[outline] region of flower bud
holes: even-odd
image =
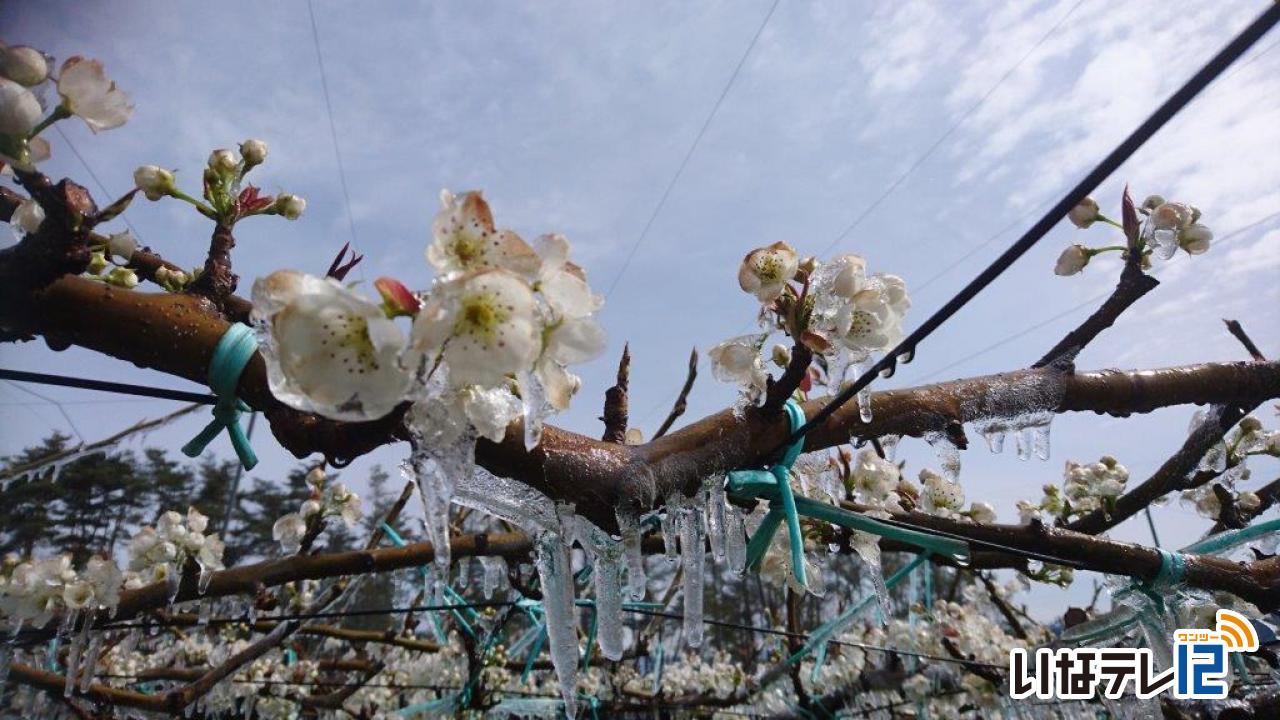
[[[109,284],[130,289],[136,287],[139,283],[139,279],[135,272],[131,269],[123,267],[114,267],[107,275],[104,279]]]
[[[37,231],[45,218],[45,212],[41,205],[33,199],[28,199],[21,202],[11,215],[10,223],[18,227],[25,233],[33,233]]]
[[[1236,500],[1237,507],[1246,511],[1252,511],[1257,509],[1261,504],[1261,499],[1256,493],[1249,491],[1243,491],[1237,495]]]
[[[1209,249],[1213,236],[1212,231],[1205,226],[1195,222],[1180,233],[1179,238],[1179,246],[1189,254],[1194,255],[1202,254]]]
[[[268,153],[268,146],[264,141],[257,139],[248,139],[239,146],[240,152],[244,160],[246,170],[251,167],[261,164],[265,161]]]
[[[1068,212],[1068,219],[1077,227],[1082,229],[1087,228],[1095,222],[1099,213],[1099,205],[1092,197],[1086,197]]]
[[[289,193],[282,193],[276,196],[275,207],[276,212],[287,219],[292,220],[296,220],[305,211],[306,205],[305,199]]]
[[[127,262],[131,259],[133,254],[137,247],[137,241],[129,230],[125,232],[114,234],[109,237],[108,244],[108,249],[113,256],[121,258]]]
[[[43,54],[34,48],[27,46],[14,46],[0,50],[0,75],[20,84],[30,87],[38,85],[48,78],[49,71],[48,62]]]
[[[782,368],[786,368],[790,362],[791,356],[791,350],[782,344],[777,344],[772,347],[771,355],[773,362],[778,366]]]
[[[629,427],[624,434],[624,444],[633,446],[644,444],[644,434],[642,429],[635,427]]]
[[[0,134],[25,137],[36,124],[40,122],[42,114],[40,103],[34,94],[24,86],[7,78],[0,77]]]
[[[1148,214],[1161,205],[1165,204],[1166,200],[1163,196],[1156,194],[1151,194],[1143,202],[1141,206],[1141,210]]]
[[[212,152],[208,161],[208,167],[220,176],[227,177],[232,176],[239,170],[239,161],[234,153],[227,149],[219,149]]]
[[[1088,264],[1090,256],[1086,248],[1076,243],[1064,250],[1057,260],[1054,271],[1058,276],[1069,276],[1079,273]]]
[[[104,253],[100,251],[95,251],[90,254],[90,260],[86,267],[86,272],[92,275],[98,275],[109,266],[109,262],[107,261]]]
[[[1239,423],[1239,427],[1242,432],[1247,433],[1256,432],[1262,428],[1261,422],[1254,416],[1250,415],[1242,419]]]
[[[418,300],[402,283],[392,278],[386,277],[381,277],[375,280],[374,285],[383,300],[383,306],[389,317],[406,316],[411,316],[416,314],[421,306]]]
[[[134,175],[135,184],[149,200],[154,201],[172,193],[176,189],[173,173],[167,170],[154,165],[144,165],[135,170]]]

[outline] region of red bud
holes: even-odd
[[[395,316],[416,314],[420,307],[419,301],[403,284],[393,278],[381,277],[375,280],[374,285],[383,299],[384,307],[388,309],[391,315]]]

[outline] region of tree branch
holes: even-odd
[[[1039,359],[1032,367],[1044,367],[1056,362],[1071,363],[1080,352],[1101,333],[1112,326],[1124,311],[1160,284],[1159,281],[1143,272],[1138,264],[1126,262],[1117,285],[1105,302],[1076,328],[1072,330]]]

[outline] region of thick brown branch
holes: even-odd
[[[625,344],[619,363],[616,379],[616,384],[606,391],[603,415],[600,419],[604,422],[605,428],[601,439],[606,442],[615,443],[624,443],[629,420],[628,403],[628,389],[631,358],[629,351],[629,344]]]
[[[685,381],[671,410],[666,418],[654,434],[653,439],[661,437],[666,434],[677,419],[683,415],[687,408],[687,400],[697,377],[698,355],[697,347],[692,349],[688,363],[688,368]]]

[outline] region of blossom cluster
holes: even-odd
[[[767,386],[766,361],[763,350],[773,332],[780,331],[809,350],[824,357],[830,376],[827,383],[838,386],[849,364],[861,362],[896,345],[903,337],[902,324],[910,302],[905,283],[899,276],[883,273],[868,274],[865,259],[853,254],[842,254],[821,265],[814,257],[802,259],[787,243],[780,242],[748,252],[740,264],[738,275],[740,289],[753,295],[761,304],[759,319],[764,332],[735,337],[718,344],[710,353],[714,375],[721,381],[741,385],[748,400],[756,401]],[[783,344],[770,349],[767,357],[780,366],[787,366],[791,353]]]
[[[417,403],[409,416],[428,433],[455,438],[469,427],[482,436],[500,442],[511,422],[524,415],[528,441],[536,442],[543,413],[566,409],[580,382],[566,367],[596,357],[605,347],[605,335],[593,317],[603,300],[592,292],[582,269],[570,260],[570,244],[562,234],[543,235],[531,245],[513,231],[496,228],[490,208],[479,191],[457,195],[444,191],[426,256],[438,276],[429,290],[415,294],[385,277],[375,284],[384,298],[377,304],[335,280],[285,270],[257,280],[253,288],[254,320],[262,334],[271,390],[290,406],[340,420],[365,420],[384,416],[406,400]],[[413,328],[407,337],[392,318],[411,315]]]
[[[185,516],[175,511],[165,511],[158,519],[155,526],[145,526],[131,538],[127,551],[129,559],[128,570],[125,575],[125,586],[131,588],[155,582],[166,582],[176,588],[188,560],[198,565],[202,582],[206,580],[211,572],[223,569],[224,543],[216,533],[205,533],[209,519],[192,506]]]
[[[39,134],[55,122],[74,116],[80,117],[94,133],[118,127],[130,118],[133,108],[128,96],[108,78],[101,61],[75,56],[66,59],[54,76],[54,59],[31,46],[0,46],[0,167],[9,166],[28,171],[50,156],[50,144]],[[47,98],[51,89],[57,96],[56,105]]]
[[[1195,206],[1180,202],[1172,202],[1159,195],[1148,196],[1140,206],[1134,208],[1126,193],[1124,197],[1125,213],[1136,225],[1119,222],[1101,213],[1098,203],[1091,196],[1081,200],[1068,214],[1068,218],[1077,228],[1087,229],[1097,222],[1113,225],[1129,235],[1127,244],[1095,247],[1075,243],[1064,250],[1056,262],[1054,272],[1062,277],[1080,273],[1096,255],[1116,251],[1127,254],[1131,245],[1140,253],[1140,262],[1144,269],[1151,266],[1152,259],[1169,260],[1180,248],[1190,255],[1198,255],[1207,252],[1213,240],[1213,232],[1200,221],[1201,211]]]
[[[1086,514],[1099,510],[1109,511],[1113,507],[1115,499],[1124,492],[1129,476],[1129,470],[1112,456],[1103,456],[1097,463],[1082,464],[1067,460],[1064,470],[1064,482],[1061,488],[1052,484],[1045,484],[1043,497],[1038,504],[1023,500],[1018,501],[1017,506],[1021,521],[1025,524],[1035,518],[1057,520],[1068,522]]]
[[[61,610],[113,610],[119,602],[123,575],[113,560],[97,556],[91,557],[79,572],[74,568],[71,556],[64,554],[38,560],[21,561],[11,554],[4,559],[4,571],[0,576],[0,615],[19,625],[28,621],[39,628]]]
[[[1249,456],[1263,456],[1280,457],[1280,430],[1267,430],[1257,417],[1251,415],[1243,418],[1229,435],[1207,452],[1198,469],[1213,480],[1181,492],[1181,499],[1192,506],[1203,516],[1217,521],[1222,513],[1222,500],[1214,485],[1221,486],[1231,494],[1235,509],[1252,514],[1262,505],[1262,500],[1257,493],[1247,490],[1237,490],[1236,485],[1249,479],[1252,473],[1247,463]],[[1201,410],[1193,416],[1191,426],[1194,431],[1206,415]]]
[[[322,524],[331,518],[340,518],[347,527],[353,527],[364,516],[359,496],[340,482],[327,483],[323,470],[317,468],[309,472],[307,480],[312,489],[312,496],[303,503],[298,511],[281,516],[273,525],[273,539],[281,545],[282,551],[288,554],[296,553],[300,548],[302,540],[313,522]]]

